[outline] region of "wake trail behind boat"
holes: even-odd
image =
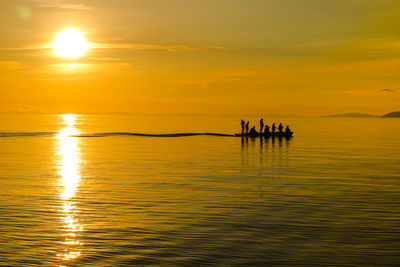
[[[234,136],[234,135],[218,133],[180,133],[160,134],[148,134],[142,133],[122,132],[112,132],[108,133],[104,133],[86,134],[80,134],[75,136],[80,137],[96,137],[117,136],[133,136],[154,137],[176,137],[195,136],[203,135],[216,136]]]
[[[74,137],[98,137],[121,136],[130,136],[153,137],[177,137],[198,136],[213,136],[230,137],[235,136],[230,134],[214,133],[179,133],[157,134],[136,133],[130,132],[105,132],[101,133],[85,133],[69,135],[69,136]],[[0,137],[28,137],[47,136],[51,137],[56,136],[60,134],[59,132],[0,132]]]
[[[0,137],[28,137],[45,136],[54,136],[60,133],[56,132],[0,132]]]

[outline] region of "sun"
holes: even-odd
[[[51,48],[55,48],[55,54],[60,57],[67,58],[74,58],[82,56],[86,52],[90,46],[90,42],[86,41],[82,33],[75,29],[71,28],[67,28],[58,33],[55,41],[51,44]]]

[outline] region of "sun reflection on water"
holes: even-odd
[[[63,206],[60,211],[60,215],[63,221],[63,229],[65,237],[63,243],[65,246],[64,251],[58,254],[58,257],[64,261],[66,261],[77,258],[81,255],[79,247],[83,244],[78,239],[77,233],[83,231],[82,227],[77,219],[77,215],[79,211],[76,206],[76,202],[73,199],[80,181],[80,166],[81,160],[80,156],[79,141],[74,135],[79,134],[78,130],[75,127],[78,116],[73,114],[65,114],[61,116],[63,128],[61,129],[56,137],[59,141],[58,145],[59,167],[60,183],[62,190],[60,194]]]

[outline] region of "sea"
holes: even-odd
[[[72,114],[0,114],[0,266],[273,266],[400,266],[400,119],[382,118],[264,117],[264,124],[283,123],[294,131],[293,138],[245,138],[230,136],[240,131],[240,119],[249,120],[258,130],[260,117],[180,115]]]

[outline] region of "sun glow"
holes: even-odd
[[[90,42],[86,41],[82,33],[74,28],[69,28],[62,31],[56,36],[56,40],[52,43],[50,47],[55,49],[55,54],[60,57],[67,58],[74,58],[82,56],[90,47]]]

